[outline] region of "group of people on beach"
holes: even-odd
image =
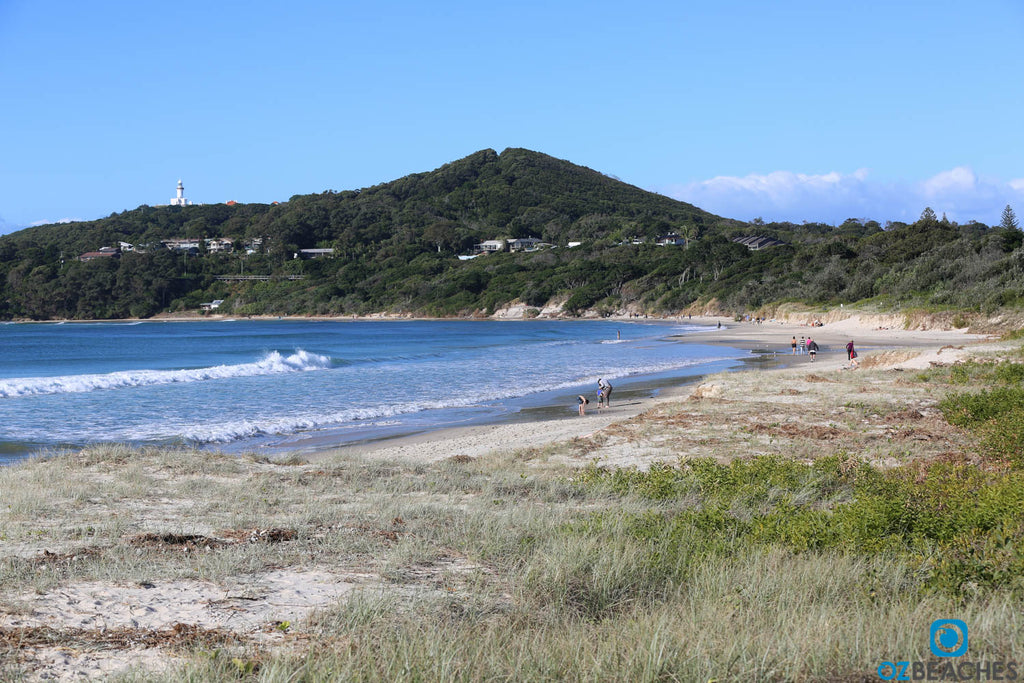
[[[801,337],[798,343],[796,335],[790,341],[790,345],[793,355],[797,355],[801,353],[806,353],[811,356],[812,363],[818,352],[818,343],[809,337]],[[846,358],[849,362],[848,369],[853,370],[859,365],[857,361],[857,351],[853,346],[852,338],[846,346]]]
[[[606,407],[610,407],[610,398],[613,388],[611,384],[606,380],[599,378],[597,394],[598,398],[598,408],[601,409]],[[585,408],[589,403],[589,399],[582,394],[577,397],[578,403],[578,411],[581,416],[585,415]]]
[[[792,355],[807,353],[810,357],[811,362],[814,362],[819,348],[818,344],[809,336],[805,339],[803,335],[798,343],[795,336],[793,336],[791,341]]]
[[[794,334],[791,340],[791,349],[793,355],[806,353],[810,358],[811,362],[815,361],[819,346],[810,336],[805,337],[801,336],[799,342]],[[599,410],[610,406],[610,397],[612,393],[612,385],[605,379],[599,377],[597,393]],[[858,367],[857,354],[851,339],[846,346],[850,370]],[[582,394],[577,396],[578,410],[579,415],[585,415],[586,407],[590,402],[586,396]]]
[[[794,335],[791,340],[791,354],[796,355],[805,353],[809,355],[812,362],[814,362],[819,346],[810,336],[805,337],[801,336],[799,342]],[[855,349],[853,340],[850,340],[846,346],[848,356],[849,368],[854,370],[859,365],[857,359],[858,355]]]

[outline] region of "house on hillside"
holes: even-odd
[[[198,252],[200,247],[200,239],[167,239],[160,242],[168,249],[172,251],[191,252]]]
[[[742,244],[751,250],[758,250],[774,246],[783,246],[785,243],[774,238],[763,236],[742,236],[732,238],[732,241],[737,243]]]
[[[207,251],[210,253],[232,253],[233,249],[233,244],[232,240],[224,238],[209,238],[205,240]]]
[[[474,249],[481,253],[494,253],[504,251],[506,247],[506,240],[487,240],[479,244],[475,245]]]
[[[300,249],[297,254],[297,257],[303,259],[328,258],[334,258],[334,248],[312,248],[310,249]]]
[[[534,237],[529,237],[525,238],[487,240],[474,245],[472,252],[469,256],[475,256],[508,251],[513,252],[530,251],[534,251],[542,247],[550,247],[551,245],[543,242],[539,239]],[[460,256],[461,261],[466,259]]]
[[[177,238],[165,240],[161,242],[167,249],[174,251],[194,253],[199,253],[202,245],[208,253],[233,253],[233,240],[226,238],[207,238],[203,239],[195,238]]]
[[[98,250],[81,254],[78,258],[79,261],[84,262],[100,259],[109,258],[120,258],[120,252],[118,249],[111,247],[103,247]]]
[[[514,252],[519,251],[526,251],[536,249],[541,242],[538,238],[529,237],[527,238],[507,239],[509,250]]]
[[[670,233],[665,235],[659,236],[656,240],[656,244],[662,246],[677,246],[675,245],[685,246],[687,242],[685,238],[674,233]]]
[[[214,300],[211,302],[201,303],[200,306],[201,310],[205,311],[209,311],[218,309],[220,305],[225,301],[223,300]]]

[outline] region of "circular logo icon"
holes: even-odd
[[[958,657],[966,654],[968,643],[968,630],[965,622],[958,619],[939,619],[932,623],[930,631],[930,648],[933,654],[938,657]]]

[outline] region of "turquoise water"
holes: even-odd
[[[701,329],[683,324],[595,321],[245,321],[214,322],[26,323],[0,325],[0,460],[12,460],[35,452],[100,442],[167,445],[184,444],[228,450],[284,451],[308,440],[335,444],[466,423],[507,419],[528,408],[546,406],[572,414],[574,394],[592,389],[602,375],[619,388],[640,385],[654,377],[705,373],[736,366],[745,351],[667,339]]]

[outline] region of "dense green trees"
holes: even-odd
[[[488,149],[437,169],[362,190],[296,196],[279,205],[144,206],[96,221],[29,229],[0,238],[0,318],[143,318],[164,311],[194,310],[204,301],[223,298],[229,314],[364,314],[383,311],[443,316],[487,314],[514,301],[537,308],[556,302],[571,314],[595,311],[675,312],[696,302],[714,301],[736,313],[787,299],[823,303],[874,299],[885,302],[986,309],[1019,304],[1024,297],[1024,236],[1009,205],[996,229],[976,223],[960,226],[926,208],[914,224],[848,220],[841,224],[743,223],[718,217],[684,203],[644,191],[593,171],[534,152],[511,149],[500,154]],[[555,246],[537,252],[492,254],[464,262],[455,257],[485,239],[536,236]],[[182,237],[231,238],[236,253],[175,253],[159,245],[159,240]],[[123,241],[142,247],[115,257],[80,263],[77,255]],[[786,242],[785,246],[751,252],[730,238],[760,234]],[[336,258],[304,261],[292,258],[302,248],[333,247]],[[650,242],[668,231],[684,236],[687,246],[659,247]],[[264,275],[271,280],[224,282],[218,275]],[[252,238],[263,238],[258,253],[245,254],[242,246]]]

